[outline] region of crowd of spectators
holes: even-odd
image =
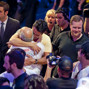
[[[89,18],[89,1],[87,0],[54,0],[54,4],[53,5],[52,9],[48,10],[46,14],[44,19],[39,18],[38,20],[35,20],[35,18],[38,2],[42,2],[39,0],[1,0],[0,3],[0,89],[89,89],[89,24],[88,26]],[[26,23],[23,27],[21,27],[21,24],[24,19],[25,17]],[[51,4],[53,0],[46,0]],[[77,8],[75,8],[75,4],[77,4]],[[75,3],[72,2],[74,1]],[[73,12],[72,14],[70,13]]]

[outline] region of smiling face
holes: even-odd
[[[75,38],[79,38],[81,36],[82,32],[82,27],[83,23],[81,19],[79,22],[77,22],[73,21],[71,25],[70,23],[71,35],[74,39]]]

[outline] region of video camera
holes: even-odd
[[[55,56],[52,55],[54,54],[50,53],[47,57],[46,55],[46,59],[50,60],[49,61],[49,65],[52,66],[56,66],[59,62],[60,58]]]

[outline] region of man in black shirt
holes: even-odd
[[[52,43],[53,47],[53,51],[56,56],[58,55],[62,57],[62,56],[66,55],[70,57],[74,63],[75,62],[77,61],[77,51],[79,50],[76,49],[76,45],[82,44],[83,43],[88,40],[89,40],[89,38],[85,35],[83,34],[82,30],[83,22],[83,18],[82,17],[78,15],[75,15],[71,18],[70,23],[70,31],[63,32],[59,34],[54,42]],[[54,73],[55,73],[56,73],[56,69],[55,71],[54,69],[53,75],[57,75],[55,74]]]
[[[60,58],[58,65],[58,70],[57,71],[59,75],[59,78],[50,78],[49,79],[52,70],[51,66],[50,68],[48,64],[47,68],[46,75],[44,79],[47,80],[47,81],[46,82],[49,88],[50,89],[75,89],[77,85],[77,80],[72,79],[70,78],[72,71],[73,67],[73,63],[71,59],[69,58],[71,57],[65,56],[64,56]],[[47,78],[49,78],[48,81],[47,79]]]
[[[7,72],[10,73],[12,73],[15,78],[13,85],[13,89],[24,89],[24,80],[27,75],[24,71],[23,68],[25,56],[25,54],[24,50],[23,50],[19,48],[15,48],[17,49],[13,49],[5,55],[4,64],[3,66],[5,67]]]
[[[68,16],[64,10],[60,8],[58,8],[55,13],[56,19],[56,23],[58,24],[55,24],[50,34],[51,42],[53,42],[61,32],[68,31],[70,30],[69,25],[69,20],[67,16]]]
[[[66,55],[70,57],[72,57],[70,58],[74,61],[73,62],[77,61],[77,54],[76,45],[81,44],[86,41],[89,40],[87,36],[82,33],[83,19],[82,17],[78,15],[75,15],[71,18],[70,23],[70,31],[68,31],[60,33],[52,44],[53,46],[53,50],[55,55],[58,55],[62,57],[62,56]]]

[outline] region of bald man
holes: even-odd
[[[12,45],[8,51],[8,52],[12,49],[16,48],[20,48],[24,50],[26,52],[27,56],[25,57],[26,59],[24,60],[27,60],[31,61],[29,60],[30,59],[26,57],[28,56],[29,54],[31,58],[35,60],[37,60],[38,58],[38,60],[43,56],[44,52],[44,45],[42,43],[38,42],[37,45],[37,46],[41,48],[40,52],[39,53],[35,53],[34,55],[34,51],[29,47],[22,47],[14,46]],[[33,30],[30,28],[26,27],[22,27],[20,30],[19,34],[19,38],[24,41],[27,42],[34,42],[33,39],[34,38],[33,34]],[[33,64],[30,65],[29,62],[27,61],[29,63],[26,63],[26,61],[25,62],[25,64],[24,68],[27,74],[29,75],[34,74],[38,74],[39,76],[42,66],[41,64],[35,64],[37,63]],[[8,76],[6,75],[11,76],[10,78],[9,80],[12,82],[13,78],[11,78],[13,76],[10,74],[10,75],[6,73],[8,72],[5,72],[0,75],[1,76],[5,77],[9,78],[9,77],[6,77]]]

